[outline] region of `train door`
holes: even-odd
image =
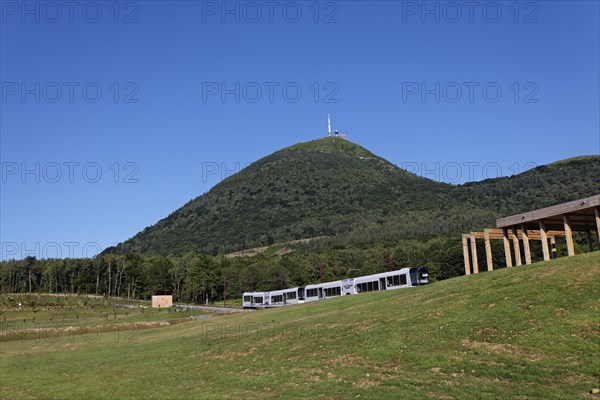
[[[380,277],[379,284],[379,290],[386,290],[386,281],[385,277],[381,278]]]
[[[323,289],[324,288],[320,287],[318,289],[319,299],[323,299],[324,298]]]

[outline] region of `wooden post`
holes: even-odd
[[[511,268],[512,266],[512,257],[511,253],[509,237],[507,228],[503,228],[503,239],[505,255],[506,264],[507,268]]]
[[[524,252],[526,263],[528,265],[532,263],[529,243],[529,239],[527,233],[526,227],[523,224],[521,228],[522,230],[522,238],[523,242]]]
[[[388,247],[387,250],[387,271],[390,272],[391,270],[391,258],[390,247]]]
[[[544,261],[549,261],[550,259],[549,249],[548,242],[548,237],[546,231],[545,225],[543,221],[539,221],[540,235],[540,239],[542,244],[542,248],[543,256]]]
[[[489,231],[487,230],[488,229],[484,230],[484,238],[485,244],[486,258],[488,272],[493,270],[493,264],[491,248]]]
[[[227,289],[227,280],[225,276],[224,279],[224,307],[226,307],[226,303]]]
[[[551,259],[556,259],[556,241],[554,236],[551,236],[550,239],[550,251]]]
[[[518,228],[514,227],[512,229],[512,236],[513,244],[515,255],[515,260],[516,266],[522,266],[520,247],[517,229]]]
[[[470,259],[468,241],[468,236],[464,234],[463,233],[462,237],[463,255],[464,257],[465,275],[469,275],[471,274],[470,267]]]
[[[571,228],[569,218],[566,214],[563,218],[565,234],[565,238],[567,247],[568,256],[574,256],[575,254]]]
[[[588,246],[588,250],[589,252],[593,252],[593,241],[591,231],[587,230],[589,231],[586,231],[586,237]]]
[[[472,261],[473,267],[473,271],[474,275],[479,273],[478,266],[477,251],[476,244],[476,240],[474,235],[470,235],[471,247]]]

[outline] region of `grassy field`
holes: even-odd
[[[162,309],[152,309],[149,302],[112,298],[108,299],[98,296],[85,296],[46,294],[2,294],[0,298],[0,341],[20,340],[26,338],[41,340],[46,336],[92,334],[120,331],[146,329],[162,322],[177,323],[184,319],[206,314],[204,311],[174,307]],[[121,308],[124,304],[135,308]]]
[[[124,399],[165,399],[188,398],[201,399],[300,398],[347,399],[586,399],[599,397],[588,393],[600,385],[600,254],[596,252],[534,265],[451,279],[415,289],[364,294],[278,309],[226,315],[160,328],[139,331],[132,335],[105,334],[91,339],[85,335],[63,336],[51,339],[1,342],[0,357],[0,394],[3,399],[55,398]]]

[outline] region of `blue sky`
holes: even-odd
[[[184,1],[80,2],[72,9],[63,3],[1,1],[0,114],[2,175],[0,201],[2,259],[34,255],[40,257],[95,255],[99,249],[123,241],[214,186],[224,175],[283,147],[326,135],[327,113],[331,113],[334,127],[371,151],[418,174],[451,183],[514,174],[530,167],[574,156],[600,153],[599,100],[599,5],[598,1],[476,2],[471,9],[462,2],[277,2],[224,2]]]

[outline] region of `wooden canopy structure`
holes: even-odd
[[[597,241],[600,245],[600,194],[591,197],[560,204],[528,212],[498,219],[495,229],[485,229],[481,232],[471,232],[462,236],[465,271],[467,275],[471,274],[471,265],[473,274],[479,272],[477,254],[476,239],[483,239],[485,243],[486,261],[488,271],[494,270],[490,240],[503,240],[506,264],[509,268],[513,266],[511,244],[514,250],[515,261],[517,266],[522,265],[520,243],[522,243],[524,256],[526,264],[531,264],[531,253],[529,240],[541,240],[543,260],[549,260],[556,256],[556,237],[565,237],[567,252],[570,257],[575,254],[572,235],[574,231],[586,232],[589,250],[592,251],[592,232],[596,233]]]

